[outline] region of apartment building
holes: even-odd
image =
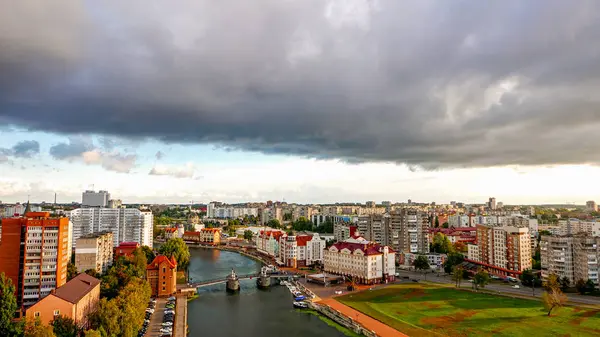
[[[286,233],[280,230],[261,230],[258,234],[254,236],[254,239],[257,251],[264,254],[275,257],[279,256],[279,244],[280,238]]]
[[[207,206],[207,217],[210,218],[233,219],[242,217],[247,216],[252,216],[259,217],[258,208],[239,207],[227,206],[218,206],[214,203],[209,203]]]
[[[357,231],[358,231],[358,227],[354,225],[351,225],[347,223],[335,223],[334,226],[334,240],[338,242],[344,241],[354,236]]]
[[[541,264],[542,272],[542,278],[546,279],[550,274],[554,274],[560,277],[566,277],[573,284],[579,280],[592,280],[595,284],[599,284],[600,238],[586,235],[568,236],[552,236],[542,235],[540,242]]]
[[[77,241],[75,252],[75,266],[80,273],[90,269],[94,270],[99,274],[105,273],[112,264],[113,260],[113,248],[114,241],[112,232],[99,232],[80,237]]]
[[[429,253],[429,230],[430,226],[429,215],[425,212],[409,208],[405,208],[390,212],[387,226],[388,236],[387,243],[395,250],[399,252],[417,253],[424,254]]]
[[[531,258],[532,256],[529,229],[525,227],[515,227],[511,226],[497,227],[490,227],[482,225],[477,225],[477,249],[470,245],[468,247],[469,251],[467,255],[475,261],[483,263],[489,266],[498,268],[498,272],[502,274],[517,274],[527,269],[531,269]]]
[[[355,239],[351,239],[347,241],[335,243],[323,252],[323,257],[324,271],[330,273],[349,277],[362,284],[371,284],[392,282],[395,277],[395,251],[387,246],[383,246],[373,242],[369,242],[363,238],[359,240]]]
[[[107,207],[110,199],[110,194],[106,191],[101,190],[97,192],[91,190],[87,190],[82,193],[82,207],[100,207],[102,208]]]
[[[84,329],[89,326],[89,319],[96,310],[99,302],[100,292],[100,280],[83,273],[77,276],[55,291],[27,309],[26,316],[29,319],[35,319],[39,318],[42,324],[49,325],[58,316],[63,316],[72,319],[79,328]]]
[[[153,215],[151,211],[143,211],[131,208],[109,208],[96,207],[92,208],[80,208],[66,213],[73,224],[73,246],[76,247],[76,241],[81,237],[90,234],[100,232],[113,232],[113,246],[117,246],[122,242],[137,242],[141,245],[145,245],[152,248],[153,242]]]
[[[211,245],[219,245],[221,241],[221,228],[203,228],[199,231],[187,231],[183,233],[182,238],[184,241],[204,244]]]
[[[388,224],[387,216],[379,215],[368,215],[359,217],[357,225],[360,235],[364,237],[366,240],[375,242],[386,246],[391,235]]]
[[[51,218],[49,212],[27,212],[24,217],[5,218],[2,222],[2,238],[0,242],[0,271],[4,272],[15,286],[17,302],[20,307],[28,307],[32,305],[55,289],[60,287],[66,283],[69,243],[69,218]]]

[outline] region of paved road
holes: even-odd
[[[163,320],[165,306],[166,304],[166,298],[158,298],[154,314],[151,316],[149,326],[146,335],[148,337],[159,337],[163,335],[159,330],[161,329]]]
[[[501,293],[529,296],[533,295],[532,289],[520,285],[519,289],[512,288],[512,283],[508,284],[493,282],[485,286],[485,289],[490,290],[497,291]],[[451,280],[450,276],[443,276],[441,273],[439,278],[436,273],[428,273],[425,278],[424,273],[401,270],[396,271],[400,273],[400,277],[407,276],[417,279],[441,283],[454,284],[454,281]],[[567,294],[570,301],[573,302],[595,305],[600,305],[600,297],[585,296],[574,294]],[[461,288],[471,288],[472,284],[465,280],[461,283]],[[534,296],[540,298],[544,290],[540,288],[536,288]]]
[[[173,336],[178,337],[185,337],[187,334],[187,295],[178,295],[177,297],[175,315],[175,327]]]

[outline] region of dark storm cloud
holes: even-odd
[[[596,88],[600,87],[600,2],[593,0],[485,1],[333,1],[314,0],[198,1],[161,2],[149,7],[142,1],[66,2],[0,1],[0,74],[0,123],[66,134],[99,134],[137,140],[149,138],[176,143],[210,143],[229,149],[325,158],[340,158],[349,162],[378,161],[402,162],[412,166],[487,166],[511,164],[600,163],[600,106]],[[58,159],[81,149],[65,143],[50,151]]]

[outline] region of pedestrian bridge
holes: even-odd
[[[227,277],[224,277],[216,279],[188,283],[189,287],[198,288],[210,286],[227,282]],[[268,276],[273,279],[280,279],[297,278],[297,275],[283,274],[272,274]],[[254,274],[238,275],[238,279],[241,280],[248,279],[252,279],[258,277],[261,273],[252,273]]]

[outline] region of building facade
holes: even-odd
[[[66,213],[73,225],[73,246],[76,246],[76,240],[81,237],[90,234],[100,232],[113,232],[114,246],[118,246],[122,242],[137,242],[142,245],[152,248],[153,240],[153,215],[151,211],[141,211],[137,209],[129,208],[80,208]]]
[[[49,325],[56,317],[61,316],[71,318],[78,327],[84,329],[89,327],[89,319],[96,310],[98,305],[100,294],[100,280],[84,273],[77,276],[55,291],[27,309],[26,316],[29,319],[40,319],[44,325]]]
[[[570,282],[572,286],[579,280],[587,281],[588,279],[593,281],[597,285],[599,284],[600,242],[600,238],[586,235],[568,236],[553,236],[543,235],[540,241],[540,245],[542,276],[543,279],[547,279],[550,274],[554,274],[561,278],[566,277]]]
[[[77,241],[75,252],[75,266],[80,273],[90,269],[94,270],[100,274],[105,273],[112,264],[113,260],[113,236],[112,232],[100,232],[81,237]]]
[[[323,249],[325,248],[326,244],[325,240],[320,237],[318,233],[311,233],[313,234],[293,235],[282,234],[279,238],[279,256],[275,258],[279,263],[288,267],[297,268],[305,267],[314,265],[316,263],[322,263],[323,259]]]
[[[107,207],[110,199],[110,194],[106,191],[101,190],[97,192],[91,190],[87,190],[82,193],[82,207],[98,207],[102,208]]]
[[[133,256],[133,252],[138,248],[141,246],[138,242],[121,242],[114,250],[114,260],[118,259],[119,257],[123,257],[127,258]]]
[[[365,284],[372,284],[392,282],[395,278],[395,252],[390,248],[386,246],[382,246],[376,243],[364,241],[363,243],[357,242],[350,242],[348,241],[335,243],[329,248],[324,250],[323,263],[325,272],[340,275],[351,278],[354,282]]]
[[[498,227],[490,227],[482,225],[477,225],[477,249],[469,245],[468,247],[469,251],[468,256],[475,261],[483,263],[490,266],[498,267],[500,271],[510,274],[520,274],[523,270],[532,268],[531,259],[532,255],[531,250],[531,239],[528,227],[514,227],[510,226]],[[474,256],[477,252],[478,256]]]
[[[389,214],[389,223],[388,227],[389,237],[387,241],[395,251],[401,252],[425,254],[429,253],[429,229],[430,225],[429,216],[427,213],[413,209],[406,208],[393,211]]]
[[[159,255],[147,266],[146,273],[146,277],[152,289],[152,296],[156,296],[161,297],[170,296],[176,293],[176,281],[177,265],[176,261],[173,257],[170,259],[163,255]]]
[[[32,305],[66,283],[67,273],[67,264],[69,260],[68,245],[69,218],[51,218],[49,212],[28,212],[24,217],[8,218],[2,220],[2,238],[0,242],[0,270],[14,283],[18,306],[28,307]]]

